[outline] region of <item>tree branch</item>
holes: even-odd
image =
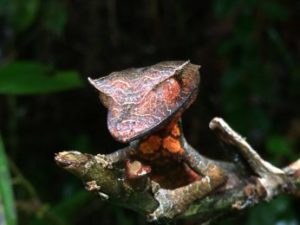
[[[283,169],[279,169],[261,158],[255,150],[221,118],[215,118],[210,122],[210,127],[221,141],[228,145],[235,146],[238,152],[244,157],[243,163],[250,167],[251,173],[241,173],[240,168],[234,163],[223,162],[211,160],[214,163],[223,168],[227,174],[228,178],[227,182],[216,191],[201,199],[197,199],[190,205],[185,206],[184,211],[178,211],[182,194],[189,195],[188,189],[193,187],[193,183],[178,189],[172,190],[163,189],[155,182],[149,179],[147,174],[132,181],[124,179],[124,171],[125,165],[121,163],[117,164],[112,162],[110,158],[99,154],[95,156],[74,151],[66,151],[58,153],[55,157],[57,164],[63,168],[79,177],[84,183],[87,190],[96,193],[101,199],[136,211],[146,216],[149,221],[164,220],[173,220],[179,217],[184,218],[192,216],[197,216],[200,222],[209,222],[227,213],[235,210],[239,211],[252,206],[262,201],[268,201],[280,194],[285,193],[299,195],[300,189],[300,159]],[[183,146],[187,148],[192,148],[187,143]],[[199,154],[202,160],[209,160]]]

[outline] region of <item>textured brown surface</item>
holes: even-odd
[[[177,117],[175,117],[177,122],[170,121],[170,123],[164,126],[160,129],[152,134],[138,141],[136,148],[137,152],[136,156],[129,156],[135,158],[144,163],[151,166],[151,172],[149,175],[150,179],[158,183],[161,187],[169,189],[174,189],[183,186],[200,179],[200,176],[184,162],[185,160],[185,151],[183,142],[182,137],[182,133],[181,128],[178,124]]]
[[[102,102],[108,109],[108,119],[107,121],[109,130],[114,138],[122,142],[128,142],[146,134],[150,131],[158,126],[168,119],[182,107],[185,107],[191,103],[196,95],[200,79],[199,74],[199,66],[191,64],[187,61],[171,61],[167,62],[162,62],[148,67],[127,69],[119,72],[114,72],[107,76],[96,80],[89,80],[100,92],[100,98]]]

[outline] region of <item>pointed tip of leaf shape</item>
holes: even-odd
[[[181,109],[184,109],[192,103],[196,96],[200,80],[199,71],[200,66],[191,64],[189,61],[170,61],[158,63],[152,66],[140,68],[132,68],[117,72],[113,72],[108,76],[93,80],[89,78],[89,80],[93,86],[100,91],[100,97],[110,101],[105,101],[105,105],[108,109],[108,118],[107,120],[108,128],[114,138],[121,142],[129,142],[148,133],[153,129],[157,128],[169,119]]]
[[[115,102],[122,105],[125,99],[125,102],[129,102],[137,104],[139,100],[143,98],[145,94],[150,91],[153,87],[174,75],[180,73],[183,68],[189,63],[189,59],[188,61],[167,61],[158,63],[154,65],[145,67],[137,68],[131,68],[111,73],[107,76],[95,79],[88,78],[89,82],[100,92],[113,98]],[[129,93],[132,92],[132,95]]]

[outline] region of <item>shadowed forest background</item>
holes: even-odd
[[[202,65],[200,91],[197,100],[184,115],[183,122],[186,137],[194,147],[207,156],[222,159],[225,150],[216,142],[216,138],[208,128],[209,121],[216,116],[221,116],[247,139],[263,157],[278,166],[283,166],[299,157],[300,123],[300,17],[300,0],[270,0],[258,1],[252,0],[172,1],[144,0],[140,1],[94,0],[85,1],[81,0],[29,0],[25,1],[11,0],[0,0],[0,204],[0,225],[5,224],[2,216],[7,215],[7,225],[15,225],[14,203],[20,225],[90,225],[103,224],[130,225],[145,224],[144,219],[133,212],[101,202],[91,194],[86,192],[80,181],[56,166],[53,159],[55,152],[74,149],[94,154],[111,152],[123,146],[112,139],[106,127],[106,111],[99,101],[97,92],[87,81],[87,77],[97,78],[118,70],[151,65],[164,60],[183,60],[190,59],[192,63]],[[275,225],[300,225],[300,200],[284,196],[266,204],[262,204],[239,215],[233,215],[218,224]],[[184,220],[178,224],[197,224],[197,220]],[[11,187],[15,195],[12,199]]]

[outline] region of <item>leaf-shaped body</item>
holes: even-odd
[[[132,68],[117,72],[114,72],[105,77],[94,80],[88,79],[100,92],[100,98],[105,106],[108,108],[108,121],[107,119],[108,128],[114,138],[122,142],[128,142],[146,134],[157,128],[174,115],[181,109],[183,109],[191,103],[196,95],[200,79],[199,74],[199,66],[189,63],[189,61],[170,61],[158,63],[152,66],[140,68]]]

